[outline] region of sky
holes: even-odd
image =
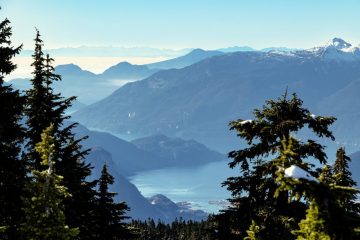
[[[175,49],[200,47],[206,49],[214,49],[233,46],[242,46],[247,45],[258,49],[268,47],[277,47],[308,48],[320,45],[334,37],[339,37],[355,44],[360,44],[360,31],[358,31],[360,1],[356,0],[230,0],[58,0],[0,0],[0,19],[8,18],[12,23],[14,44],[23,43],[25,49],[32,49],[36,26],[40,30],[46,48],[51,48],[87,46],[124,46],[128,47],[141,46]]]

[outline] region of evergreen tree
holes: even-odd
[[[35,41],[35,50],[32,56],[35,61],[30,65],[34,67],[33,76],[31,80],[32,88],[27,91],[27,107],[26,111],[28,131],[27,130],[28,139],[27,148],[29,157],[33,162],[34,167],[37,169],[41,169],[41,158],[35,150],[35,144],[41,140],[41,134],[43,130],[52,123],[54,124],[55,153],[56,159],[62,159],[60,150],[62,142],[56,140],[65,137],[62,130],[64,121],[70,117],[65,115],[65,111],[70,107],[72,102],[76,98],[72,97],[66,99],[62,98],[60,94],[56,94],[52,88],[52,83],[55,81],[60,81],[61,77],[54,73],[54,68],[51,66],[53,59],[43,53],[42,49],[43,45],[39,31],[37,30]]]
[[[360,205],[357,201],[357,194],[359,194],[359,190],[355,188],[357,183],[352,178],[348,163],[352,160],[347,156],[344,148],[339,148],[336,154],[336,159],[332,168],[332,184],[330,184],[331,194],[328,194],[329,201],[330,217],[331,219],[329,228],[333,234],[333,239],[359,239],[360,237],[359,232],[355,230],[360,227]]]
[[[82,151],[81,141],[84,139],[75,139],[75,136],[71,132],[72,126],[68,126],[64,130],[69,132],[65,146],[61,148],[62,156],[64,160],[57,162],[58,166],[57,170],[64,177],[63,182],[71,194],[71,198],[66,198],[64,202],[65,206],[65,213],[67,221],[66,221],[69,226],[74,227],[78,226],[80,230],[79,239],[93,239],[94,233],[95,217],[94,213],[96,192],[95,188],[97,181],[88,181],[87,179],[91,174],[91,169],[90,165],[85,163],[84,159],[88,151]]]
[[[49,118],[49,114],[50,110],[48,104],[46,96],[47,96],[46,89],[44,85],[44,54],[42,50],[43,42],[40,38],[40,34],[38,30],[37,31],[36,38],[34,39],[35,43],[35,50],[33,56],[34,62],[30,65],[34,67],[33,75],[35,76],[31,79],[32,89],[27,91],[27,107],[26,111],[27,119],[27,128],[28,126],[27,135],[28,140],[27,147],[28,157],[29,161],[32,161],[32,165],[37,169],[40,169],[41,158],[35,150],[35,144],[41,141],[41,134],[44,129],[49,126],[52,121]]]
[[[297,237],[298,240],[332,240],[326,231],[324,216],[321,216],[321,211],[319,211],[319,207],[315,201],[312,201],[309,208],[307,210],[306,218],[302,220],[299,224],[300,228],[299,230],[294,231],[294,233]]]
[[[351,160],[346,154],[345,149],[340,147],[337,151],[336,155],[336,159],[332,168],[333,170],[333,183],[339,186],[352,188],[356,187],[356,183],[352,178],[352,174],[349,170],[349,168],[348,164]],[[348,211],[359,213],[360,213],[360,207],[358,203],[356,203],[356,199],[357,199],[356,193],[351,193],[348,195],[343,195],[341,199],[338,201],[340,201],[340,205]]]
[[[124,220],[129,218],[125,216],[125,212],[129,210],[129,209],[125,202],[115,203],[113,199],[116,193],[109,192],[109,185],[112,185],[114,182],[114,178],[108,173],[107,169],[106,164],[104,164],[99,181],[99,188],[98,193],[97,204],[95,212],[97,218],[96,227],[96,239],[129,239],[131,235],[127,228],[126,223],[125,225]]]
[[[24,130],[20,123],[23,111],[24,97],[20,96],[19,92],[4,82],[5,76],[11,73],[17,67],[12,61],[13,57],[20,52],[22,46],[15,47],[11,46],[11,42],[10,38],[12,34],[9,20],[7,19],[0,22],[0,112],[0,239],[18,239],[17,231],[23,215],[21,209],[21,200],[20,196],[23,195],[23,190],[26,178],[26,171],[24,163],[19,157],[21,151],[21,147],[24,137]]]
[[[94,187],[97,185],[95,181],[90,182],[85,179],[92,174],[90,165],[85,163],[84,159],[89,150],[82,150],[81,141],[85,138],[76,139],[73,130],[77,124],[64,122],[70,117],[65,114],[66,110],[70,107],[76,97],[64,98],[58,93],[54,93],[52,86],[55,81],[61,81],[61,76],[56,74],[52,65],[53,59],[43,53],[42,49],[43,45],[39,31],[37,31],[35,41],[35,50],[33,56],[34,60],[32,64],[34,68],[32,81],[32,89],[27,91],[27,107],[26,112],[28,129],[27,133],[28,141],[27,146],[28,158],[32,163],[33,167],[38,170],[42,170],[40,155],[35,150],[35,144],[40,141],[41,131],[53,122],[54,134],[54,157],[57,167],[57,173],[64,177],[63,183],[72,197],[64,200],[65,207],[66,223],[71,227],[79,227],[80,232],[79,239],[92,239],[93,233],[94,219],[93,212],[95,201],[95,192]]]
[[[285,189],[290,189],[292,192],[292,196],[295,193],[304,200],[308,200],[310,205],[307,211],[307,216],[299,224],[300,230],[292,232],[300,239],[323,239],[318,237],[320,236],[330,239],[359,239],[355,229],[360,226],[359,212],[354,209],[355,210],[350,210],[345,205],[351,206],[351,201],[348,201],[350,196],[355,196],[359,191],[351,186],[341,186],[336,183],[337,174],[334,174],[332,168],[326,164],[322,169],[319,177],[310,181],[301,179],[284,178],[282,179],[279,178],[280,188]],[[352,203],[354,207],[356,204]]]
[[[261,110],[254,110],[255,120],[249,120],[240,119],[230,123],[231,129],[237,131],[238,135],[246,141],[249,147],[238,151],[231,151],[228,156],[234,160],[228,165],[232,168],[240,165],[241,175],[237,177],[231,177],[224,183],[232,193],[233,198],[229,200],[233,206],[224,212],[230,217],[240,221],[230,224],[234,226],[231,231],[237,234],[239,238],[244,238],[253,221],[258,226],[257,239],[292,239],[292,230],[296,229],[299,221],[304,218],[306,206],[300,198],[305,189],[292,189],[285,186],[280,189],[282,177],[286,168],[295,165],[316,176],[313,164],[309,161],[309,157],[316,159],[322,164],[326,163],[326,156],[323,146],[310,139],[305,142],[295,139],[293,136],[306,127],[320,137],[334,138],[328,128],[336,119],[332,117],[316,117],[302,106],[302,101],[294,94],[291,99],[287,99],[287,93],[276,101],[272,100],[266,102]]]
[[[34,180],[30,184],[29,189],[32,195],[29,199],[25,199],[25,206],[24,211],[26,215],[26,219],[21,229],[25,239],[34,240],[42,239],[53,240],[63,240],[74,239],[78,233],[78,229],[68,227],[65,223],[65,216],[63,210],[63,199],[69,196],[66,188],[61,184],[62,176],[55,174],[55,167],[54,154],[55,150],[54,139],[52,136],[53,130],[53,124],[42,133],[42,141],[37,144],[35,148],[42,160],[41,165],[48,168],[42,171],[34,170],[32,172]]]
[[[211,215],[208,220],[199,222],[191,221],[192,220],[186,221],[177,219],[173,222],[169,224],[166,224],[160,221],[156,223],[152,218],[146,221],[133,220],[130,224],[133,228],[137,229],[137,235],[136,239],[156,240],[161,239],[172,240],[172,239],[195,240],[207,240],[224,239],[228,240],[229,239],[222,236],[218,236],[216,232],[212,227],[213,221]]]

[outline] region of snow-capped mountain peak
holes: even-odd
[[[341,50],[349,48],[352,46],[351,44],[347,42],[340,38],[334,38],[329,41],[328,42],[325,47],[333,47],[339,50]]]
[[[356,47],[340,38],[333,38],[324,45],[306,50],[304,51],[299,51],[298,53],[299,55],[308,57],[311,56],[316,56],[321,58],[325,60],[338,61],[356,61],[360,60],[360,51],[359,47]]]

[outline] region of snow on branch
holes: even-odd
[[[318,182],[318,179],[317,179],[309,174],[308,172],[301,168],[295,165],[293,165],[288,168],[285,169],[285,177],[297,179],[305,179],[305,180]]]
[[[252,120],[243,120],[245,121],[241,121],[240,124],[241,125],[248,124],[246,123],[251,123],[254,121]]]

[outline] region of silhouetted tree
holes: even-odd
[[[97,221],[96,222],[96,239],[128,239],[131,237],[131,233],[127,228],[126,223],[123,221],[128,218],[125,214],[129,209],[125,202],[115,203],[113,198],[117,194],[109,191],[109,185],[112,185],[114,182],[114,178],[109,174],[107,169],[106,164],[104,164],[98,184],[99,186],[97,201],[97,205],[95,211]]]
[[[212,216],[210,216],[208,220],[199,222],[188,220],[190,221],[185,221],[181,219],[176,219],[171,223],[164,223],[160,221],[156,223],[152,218],[146,221],[133,220],[130,224],[137,232],[137,239],[157,240],[160,239],[169,239],[204,240],[229,239],[218,235],[213,226]]]
[[[349,169],[348,163],[352,160],[347,156],[344,148],[338,148],[336,155],[336,159],[332,167],[332,180],[330,186],[333,193],[328,195],[331,197],[329,201],[330,215],[330,220],[331,224],[330,227],[333,239],[359,239],[360,235],[358,229],[360,226],[360,205],[357,200],[357,196],[359,191],[356,187],[356,182],[352,179],[352,175]]]
[[[20,52],[22,46],[15,47],[11,46],[11,42],[10,38],[12,34],[9,20],[6,19],[0,22],[0,230],[0,239],[18,239],[17,231],[23,215],[21,209],[21,195],[23,195],[24,184],[26,179],[26,170],[24,162],[20,159],[21,147],[24,137],[24,130],[20,123],[23,113],[24,97],[20,96],[19,91],[15,90],[4,82],[6,75],[10,74],[17,66],[12,61],[13,57]]]
[[[79,227],[79,238],[84,239],[92,239],[94,226],[94,219],[93,212],[95,201],[95,191],[96,181],[89,182],[86,178],[91,175],[91,169],[90,165],[85,163],[84,159],[89,150],[82,150],[81,141],[85,138],[76,139],[73,131],[77,124],[64,122],[70,117],[66,115],[66,111],[70,106],[76,97],[64,98],[58,93],[54,93],[52,86],[55,81],[61,81],[61,76],[56,74],[52,65],[53,59],[43,53],[42,49],[43,45],[39,31],[37,31],[35,41],[35,50],[33,56],[34,60],[32,64],[34,68],[32,81],[32,89],[27,91],[27,106],[26,113],[28,118],[27,123],[28,129],[27,133],[28,141],[27,145],[28,159],[32,162],[32,166],[38,170],[42,169],[40,156],[35,150],[35,145],[40,139],[40,135],[43,130],[53,122],[54,130],[54,157],[57,167],[57,173],[64,177],[63,183],[72,197],[64,200],[65,207],[66,223],[71,227]]]
[[[349,187],[351,188],[356,187],[356,183],[352,178],[352,174],[349,170],[349,165],[347,164],[351,161],[350,157],[347,156],[344,148],[339,148],[337,151],[336,155],[336,159],[332,168],[333,169],[332,176],[334,185],[335,184],[339,186],[345,187]],[[353,193],[347,196],[345,194],[340,201],[341,206],[345,208],[347,211],[358,212],[359,214],[360,208],[360,207],[358,203],[356,203],[357,198],[356,194]]]

